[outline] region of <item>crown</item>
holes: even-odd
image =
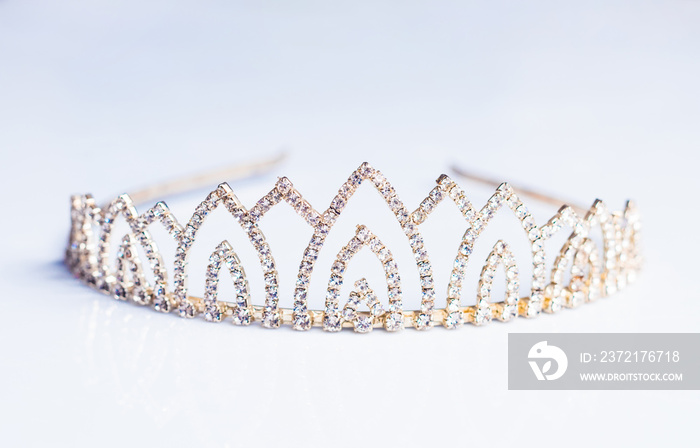
[[[248,325],[258,320],[266,329],[290,325],[296,330],[308,330],[315,325],[333,333],[350,326],[362,334],[380,326],[394,332],[409,326],[424,331],[437,324],[453,330],[467,323],[479,325],[495,320],[509,322],[518,317],[537,317],[541,312],[556,313],[564,307],[573,308],[617,291],[633,280],[641,266],[639,212],[630,200],[621,212],[610,212],[601,200],[596,200],[590,208],[579,212],[572,206],[563,205],[551,219],[539,226],[516,192],[533,195],[526,190],[517,190],[503,182],[482,208],[475,208],[459,185],[447,175],[441,175],[425,199],[413,210],[407,209],[383,173],[364,162],[343,184],[325,211],[317,211],[286,177],[279,178],[273,188],[248,210],[227,183],[222,183],[201,202],[186,223],[180,223],[162,201],[139,215],[133,197],[125,194],[100,208],[91,195],[72,196],[72,222],[65,262],[74,275],[92,287],[117,299],[149,306],[158,311],[190,318],[200,314],[213,323],[229,319],[236,325]],[[309,310],[307,297],[310,279],[318,256],[331,229],[358,187],[366,182],[374,187],[398,220],[414,256],[421,287],[420,310],[403,309],[401,278],[396,262],[389,248],[364,225],[358,225],[355,234],[337,254],[329,275],[324,310]],[[217,208],[224,208],[243,230],[257,254],[264,274],[265,301],[263,306],[252,305],[244,268],[232,245],[226,241],[221,242],[209,257],[204,295],[200,298],[188,295],[188,256],[204,219]],[[284,200],[314,231],[303,254],[296,280],[293,309],[279,307],[278,273],[272,250],[259,226],[268,211]],[[530,293],[521,298],[518,267],[510,247],[504,240],[496,241],[480,273],[476,301],[473,306],[462,306],[462,285],[475,243],[496,213],[502,208],[512,210],[531,244],[532,274]],[[444,201],[453,203],[463,216],[465,232],[457,247],[443,308],[437,309],[432,266],[420,229],[437,205]],[[357,281],[343,304],[340,292],[348,262],[366,245],[382,264],[386,280],[386,302],[382,302],[364,278]],[[177,246],[174,262],[174,277],[170,286],[164,260],[149,230],[156,223],[163,225]],[[557,255],[548,278],[545,266],[545,242],[566,227],[571,232]],[[222,268],[231,277],[235,291],[235,302],[219,300],[218,289]],[[492,299],[494,276],[498,268],[505,271],[506,291],[502,302]],[[114,221],[120,214],[126,221],[130,231],[118,241],[113,241]],[[142,202],[153,193],[173,190],[154,188],[133,196]],[[602,247],[588,235],[596,226],[602,231]],[[117,247],[115,264],[111,267],[109,253]],[[145,268],[152,271],[152,281],[146,281]],[[141,260],[136,246],[141,246],[145,259]],[[370,311],[359,311],[361,305]]]

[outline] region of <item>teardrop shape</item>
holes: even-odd
[[[367,333],[371,331],[376,323],[380,321],[385,312],[384,308],[375,293],[369,285],[366,279],[362,278],[356,282],[353,290],[341,313],[341,322],[348,322],[352,324],[355,332],[362,333]],[[371,310],[368,312],[362,312],[358,310],[360,305],[365,305]],[[393,319],[396,319],[395,313],[392,313]],[[397,328],[389,331],[394,331],[399,328]],[[338,330],[328,330],[332,332]]]
[[[573,261],[571,273],[572,275],[568,288],[571,294],[571,299],[567,301],[566,306],[571,307],[576,307],[583,303],[596,300],[601,294],[601,281],[599,257],[597,248],[594,242],[590,239],[586,239],[576,253]]]
[[[602,289],[598,251],[594,242],[586,237],[581,243],[573,244],[570,238],[564,245],[560,254],[555,262],[552,274],[552,280],[546,291],[546,307],[549,312],[556,312],[563,306],[571,308],[576,307],[586,302],[595,300],[601,295]],[[568,285],[564,286],[563,282],[565,269],[571,263],[571,279]]]
[[[519,292],[519,272],[513,255],[508,245],[500,239],[494,246],[487,258],[481,272],[477,290],[477,300],[475,305],[466,307],[462,316],[462,309],[450,312],[446,317],[445,326],[450,329],[460,327],[465,320],[476,325],[481,325],[488,322],[493,318],[506,322],[516,318],[518,314]],[[504,268],[506,282],[506,292],[503,302],[492,303],[492,291],[495,272],[500,265]]]
[[[356,228],[356,235],[338,253],[332,266],[328,284],[325,306],[325,314],[323,325],[324,330],[333,332],[341,330],[343,321],[350,321],[342,316],[339,305],[340,290],[344,281],[344,273],[348,264],[361,248],[368,246],[382,264],[387,284],[387,293],[389,300],[389,313],[385,321],[385,328],[389,331],[397,331],[403,329],[404,325],[403,321],[402,298],[401,282],[397,264],[391,252],[367,227],[361,225]],[[362,279],[355,284],[355,290],[351,296],[356,295],[363,299],[368,299],[372,306],[377,307],[381,306],[373,291],[369,287],[366,280]],[[372,326],[374,323],[374,318],[382,316],[384,312],[372,314]]]
[[[489,305],[493,312],[493,317],[505,322],[518,317],[519,289],[519,272],[515,262],[515,259],[508,245],[500,239],[495,245],[488,257],[485,265],[482,270],[478,287],[477,302],[477,306]],[[506,288],[505,297],[502,302],[493,303],[491,293],[493,282],[493,275],[490,274],[498,268],[498,266],[502,266],[505,272],[506,282]]]
[[[210,257],[207,268],[204,300],[204,315],[206,320],[213,322],[219,322],[223,319],[226,308],[230,308],[233,316],[233,322],[237,325],[249,325],[253,314],[250,304],[249,287],[245,272],[239,259],[228,241],[223,241],[216,248]],[[225,264],[233,281],[236,294],[236,300],[232,307],[224,306],[218,301],[218,287],[221,267]]]
[[[141,261],[136,251],[134,238],[131,234],[127,234],[123,238],[117,254],[115,278],[115,284],[113,290],[113,294],[116,299],[123,300],[130,298],[137,304],[145,305],[151,303],[151,294],[150,289],[145,279]]]
[[[101,230],[100,239],[98,245],[98,270],[102,278],[107,278],[111,275],[109,267],[109,249],[114,223],[119,215],[123,215],[131,230],[133,237],[140,245],[147,257],[154,276],[154,285],[152,289],[153,299],[153,305],[156,310],[168,313],[172,307],[167,296],[167,274],[161,253],[147,228],[150,224],[157,220],[163,223],[170,234],[176,237],[181,227],[166,205],[160,202],[143,214],[139,216],[129,195],[125,194],[120,196],[100,212],[98,220]],[[140,296],[145,300],[145,291],[136,290],[136,296]]]

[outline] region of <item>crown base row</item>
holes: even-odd
[[[534,318],[540,316],[540,312],[533,313],[528,306],[530,298],[526,297],[519,299],[518,313],[507,320],[500,313],[505,302],[495,302],[488,305],[487,318],[479,319],[477,306],[463,306],[454,311],[443,308],[432,309],[432,316],[428,325],[419,322],[421,310],[403,310],[401,328],[413,328],[423,330],[437,325],[452,329],[461,327],[463,322],[479,326],[494,320],[505,323],[513,321],[517,318]],[[134,284],[117,282],[112,276],[103,280],[98,271],[86,272],[73,266],[71,270],[78,279],[93,289],[116,300],[130,302],[138,306],[148,306],[165,314],[177,314],[179,307],[174,295],[170,293],[166,293],[167,307],[158,307],[154,302],[154,291],[150,286],[139,294],[133,294]],[[203,316],[206,320],[218,322],[228,322],[241,326],[245,326],[255,323],[262,323],[264,328],[278,328],[282,326],[295,326],[295,310],[291,308],[279,307],[277,311],[279,318],[279,325],[271,326],[264,325],[266,309],[265,305],[250,305],[250,319],[242,324],[233,317],[237,307],[235,303],[219,300],[217,304],[221,313],[220,318],[212,320],[208,317],[205,300],[195,296],[187,296],[188,301],[193,304],[193,314],[185,317]],[[597,297],[605,297],[609,294],[604,287],[599,293],[594,294],[586,287],[581,290],[584,297],[582,301],[574,301],[574,292],[568,287],[563,289],[557,297],[545,294],[541,309],[542,312],[552,313],[562,308],[575,308],[584,303],[594,302]],[[371,326],[359,332],[355,321],[342,321],[340,328],[353,328],[358,332],[366,333],[375,328],[387,328],[386,317],[373,317]],[[323,328],[326,314],[323,310],[307,310],[310,317],[308,328]],[[630,270],[624,277],[618,277],[619,289],[634,282],[637,276],[635,271]],[[451,322],[456,313],[460,316],[459,325]],[[361,312],[360,315],[372,317],[370,312]],[[123,294],[118,293],[120,287]],[[561,304],[557,308],[555,303]]]

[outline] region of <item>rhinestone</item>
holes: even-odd
[[[335,314],[330,314],[326,313],[323,320],[323,330],[331,332],[337,332],[341,330],[341,323],[339,317]]]
[[[186,318],[190,318],[194,317],[195,313],[195,310],[193,305],[188,301],[184,301],[179,307],[178,309],[178,313],[181,317]]]
[[[479,306],[476,311],[474,315],[474,324],[479,325],[489,322],[492,318],[492,309],[487,305],[485,306]]]
[[[222,314],[218,306],[214,305],[214,306],[208,308],[204,315],[205,319],[206,320],[210,322],[220,322],[222,319]]]
[[[388,297],[390,302],[401,300],[401,295],[402,297],[401,290],[398,288],[390,288],[388,292]]]
[[[158,311],[166,313],[170,312],[171,308],[171,303],[164,294],[162,295],[156,296],[154,300],[154,308],[157,312]]]
[[[326,300],[329,301],[337,301],[338,297],[339,297],[339,293],[337,290],[333,289],[328,289],[326,295]]]
[[[375,302],[377,303],[372,304],[371,309],[370,311],[373,316],[377,317],[382,315],[386,312],[385,311],[381,303],[379,302]]]
[[[513,305],[505,305],[503,308],[501,315],[501,319],[504,321],[508,321],[516,317],[517,317],[517,306]]]
[[[402,315],[398,313],[393,313],[388,315],[385,321],[385,326],[386,330],[391,331],[398,331],[404,329],[404,321]]]
[[[277,328],[281,325],[279,313],[277,311],[273,311],[270,307],[266,307],[263,313],[262,326],[266,328]]]
[[[419,264],[418,262],[418,267],[419,273],[421,277],[427,276],[432,274],[432,271],[431,266],[429,262],[420,262]]]
[[[465,257],[469,257],[470,256],[472,252],[472,248],[470,245],[466,244],[462,244],[459,251],[461,256]]]
[[[454,329],[460,327],[463,323],[463,317],[461,311],[457,311],[448,314],[444,322],[444,326],[449,329]]]
[[[398,268],[397,263],[393,260],[388,260],[384,265],[385,272],[396,273],[398,272]]]
[[[251,314],[248,308],[237,307],[233,313],[233,323],[236,325],[240,325],[242,326],[249,325],[251,321]]]
[[[354,331],[360,333],[367,333],[371,331],[373,327],[373,319],[371,316],[367,316],[361,315],[356,318],[354,322]]]
[[[538,301],[533,301],[532,298],[528,304],[527,311],[527,316],[530,317],[535,317],[540,314],[541,308],[541,303]]]
[[[421,330],[426,330],[433,327],[433,323],[429,314],[421,313],[416,317],[415,324],[416,329]]]
[[[135,286],[131,292],[131,296],[133,301],[139,304],[146,304],[150,302],[150,296],[145,288],[140,286]]]
[[[355,320],[357,316],[357,314],[356,310],[350,307],[345,307],[347,308],[344,308],[341,315],[342,315],[342,319],[348,322],[351,322]]]
[[[357,233],[357,238],[359,243],[365,243],[370,238],[371,234],[369,230],[365,227],[359,227]]]
[[[295,315],[293,322],[293,329],[301,331],[309,330],[311,327],[311,320],[309,314],[303,313],[305,314],[301,314]]]
[[[126,291],[122,284],[120,282],[118,285],[117,283],[113,289],[113,297],[119,300],[125,300],[126,298]]]

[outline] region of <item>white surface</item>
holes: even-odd
[[[524,446],[612,446],[694,446],[699,392],[529,392],[507,391],[506,344],[508,332],[698,332],[700,308],[697,285],[697,178],[700,108],[700,3],[688,1],[648,4],[540,2],[536,4],[446,2],[355,4],[191,2],[146,3],[55,2],[0,2],[0,177],[2,184],[2,243],[0,337],[0,446],[248,446],[254,445],[334,446],[502,443]],[[621,294],[577,310],[509,324],[449,331],[355,334],[302,333],[183,320],[111,300],[75,282],[60,263],[69,224],[68,195],[91,191],[100,199],[158,180],[276,152],[285,147],[292,156],[280,170],[261,180],[232,185],[250,205],[280,174],[288,175],[317,208],[323,208],[345,177],[364,159],[386,172],[407,204],[416,205],[452,161],[589,204],[597,195],[617,209],[628,195],[638,200],[643,213],[647,264],[639,282]],[[265,224],[285,278],[292,279],[309,231],[283,206]],[[334,245],[339,248],[357,221],[383,231],[390,216],[368,191],[356,203]],[[459,236],[459,216],[444,206],[445,231],[433,224],[434,262],[449,265]],[[170,202],[182,219],[205,191]],[[212,224],[215,239],[241,237],[237,230]],[[463,182],[477,204],[486,199],[489,191]],[[289,244],[283,242],[285,224],[302,235]],[[403,244],[396,228],[387,227],[392,246]],[[540,223],[556,210],[542,208],[536,217]],[[325,271],[318,270],[313,283],[325,284]]]

